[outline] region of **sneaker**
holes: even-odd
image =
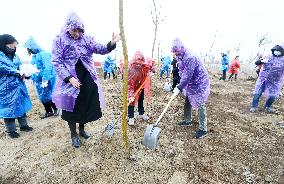
[[[147,115],[143,114],[144,115],[140,115],[137,117],[146,121],[150,119],[149,118]]]
[[[8,136],[13,139],[14,138],[18,138],[20,135],[15,131],[10,131],[12,132],[8,132]]]
[[[129,118],[128,125],[133,126],[134,126],[134,118]]]
[[[43,119],[53,116],[55,114],[52,112],[47,112],[39,118]]]
[[[192,126],[192,122],[190,121],[188,122],[184,120],[184,121],[178,123],[179,126]]]
[[[266,113],[275,113],[277,110],[270,107],[266,107],[265,110]]]
[[[29,132],[33,130],[33,128],[27,125],[26,126],[20,127],[20,131],[22,131]]]
[[[80,133],[79,131],[79,135],[84,138],[87,139],[91,137],[91,134],[90,134],[85,131],[81,131]]]
[[[195,135],[196,140],[197,139],[200,139],[206,136],[207,135],[207,131],[199,130],[198,130]]]
[[[80,141],[78,137],[73,137],[71,138],[72,142],[72,146],[76,148],[79,148],[81,145]]]
[[[254,112],[253,113],[257,111],[257,108],[252,107],[250,110],[250,112]]]

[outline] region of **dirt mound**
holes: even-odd
[[[128,128],[131,150],[137,161],[130,161],[126,156],[122,139],[121,129],[116,129],[113,139],[107,138],[103,133],[106,124],[111,122],[119,123],[121,116],[121,99],[122,83],[120,79],[102,81],[106,96],[108,107],[103,110],[104,117],[99,121],[87,124],[87,130],[94,135],[90,140],[82,140],[83,146],[79,149],[74,149],[70,143],[70,136],[67,124],[58,117],[40,120],[39,115],[43,109],[37,98],[33,87],[29,86],[30,95],[33,102],[33,109],[28,115],[30,123],[35,130],[31,133],[20,133],[21,137],[15,140],[8,139],[4,132],[4,126],[1,122],[2,132],[0,136],[0,183],[14,184],[19,183],[92,183],[101,184],[110,183],[159,183],[163,184],[172,183],[272,183],[284,183],[284,167],[283,122],[283,114],[265,114],[262,109],[256,113],[249,113],[251,98],[254,81],[243,80],[228,82],[219,81],[217,77],[211,78],[211,95],[207,104],[209,132],[208,136],[200,141],[193,138],[197,125],[196,111],[194,111],[194,123],[193,127],[180,128],[175,124],[182,119],[184,98],[180,96],[174,100],[166,115],[162,120],[159,126],[162,130],[159,142],[160,146],[155,151],[146,149],[141,143],[146,125],[155,122],[169,99],[171,94],[163,91],[163,82],[154,75],[152,85],[152,102],[146,103],[146,112],[151,118],[146,122],[136,120],[134,128]],[[274,106],[284,112],[283,106],[284,102],[281,98]]]

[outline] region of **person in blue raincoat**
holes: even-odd
[[[22,76],[19,71],[19,66],[22,64],[19,58],[16,54],[16,47],[18,43],[12,35],[5,34],[0,36],[0,118],[3,118],[5,125],[7,134],[12,138],[17,138],[20,136],[17,132],[15,121],[17,119],[19,123],[20,127],[20,131],[32,131],[33,129],[32,127],[28,126],[26,118],[26,112],[31,111],[32,106],[24,80],[26,75],[22,74]]]
[[[226,74],[229,68],[229,56],[228,58],[227,54],[223,53],[221,53],[222,58],[221,59],[221,68],[220,68],[222,72],[222,75],[219,80],[224,80],[225,82],[226,78]]]
[[[34,82],[36,86],[37,91],[39,98],[42,103],[44,107],[46,112],[41,117],[42,119],[45,118],[55,115],[56,117],[58,114],[58,110],[56,106],[52,101],[52,94],[55,86],[56,80],[56,76],[51,60],[51,54],[41,49],[41,48],[38,44],[34,39],[33,37],[30,37],[23,46],[27,48],[28,54],[33,56],[32,57],[31,64],[35,65],[40,72],[36,74],[32,75],[32,79]]]
[[[107,57],[104,62],[104,79],[108,78],[107,77],[108,74],[110,79],[110,73],[114,74],[113,75],[114,80],[116,77],[114,72],[115,64],[115,59],[112,59],[111,56],[107,56]]]
[[[160,75],[160,79],[162,79],[164,73],[166,73],[167,78],[169,78],[169,74],[170,74],[169,70],[169,66],[171,63],[171,57],[169,56],[165,56],[167,57],[162,57],[161,60],[162,68],[161,66]]]

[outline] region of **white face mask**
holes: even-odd
[[[275,56],[281,56],[281,52],[276,50],[274,50],[273,53]]]

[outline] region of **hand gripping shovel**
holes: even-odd
[[[170,105],[172,101],[176,96],[173,94],[171,97],[170,101],[168,103],[159,117],[155,124],[151,124],[147,126],[144,136],[144,138],[142,142],[142,144],[151,149],[155,149],[158,145],[158,140],[161,129],[162,128],[157,127],[157,126],[159,122],[162,118],[165,113]]]

